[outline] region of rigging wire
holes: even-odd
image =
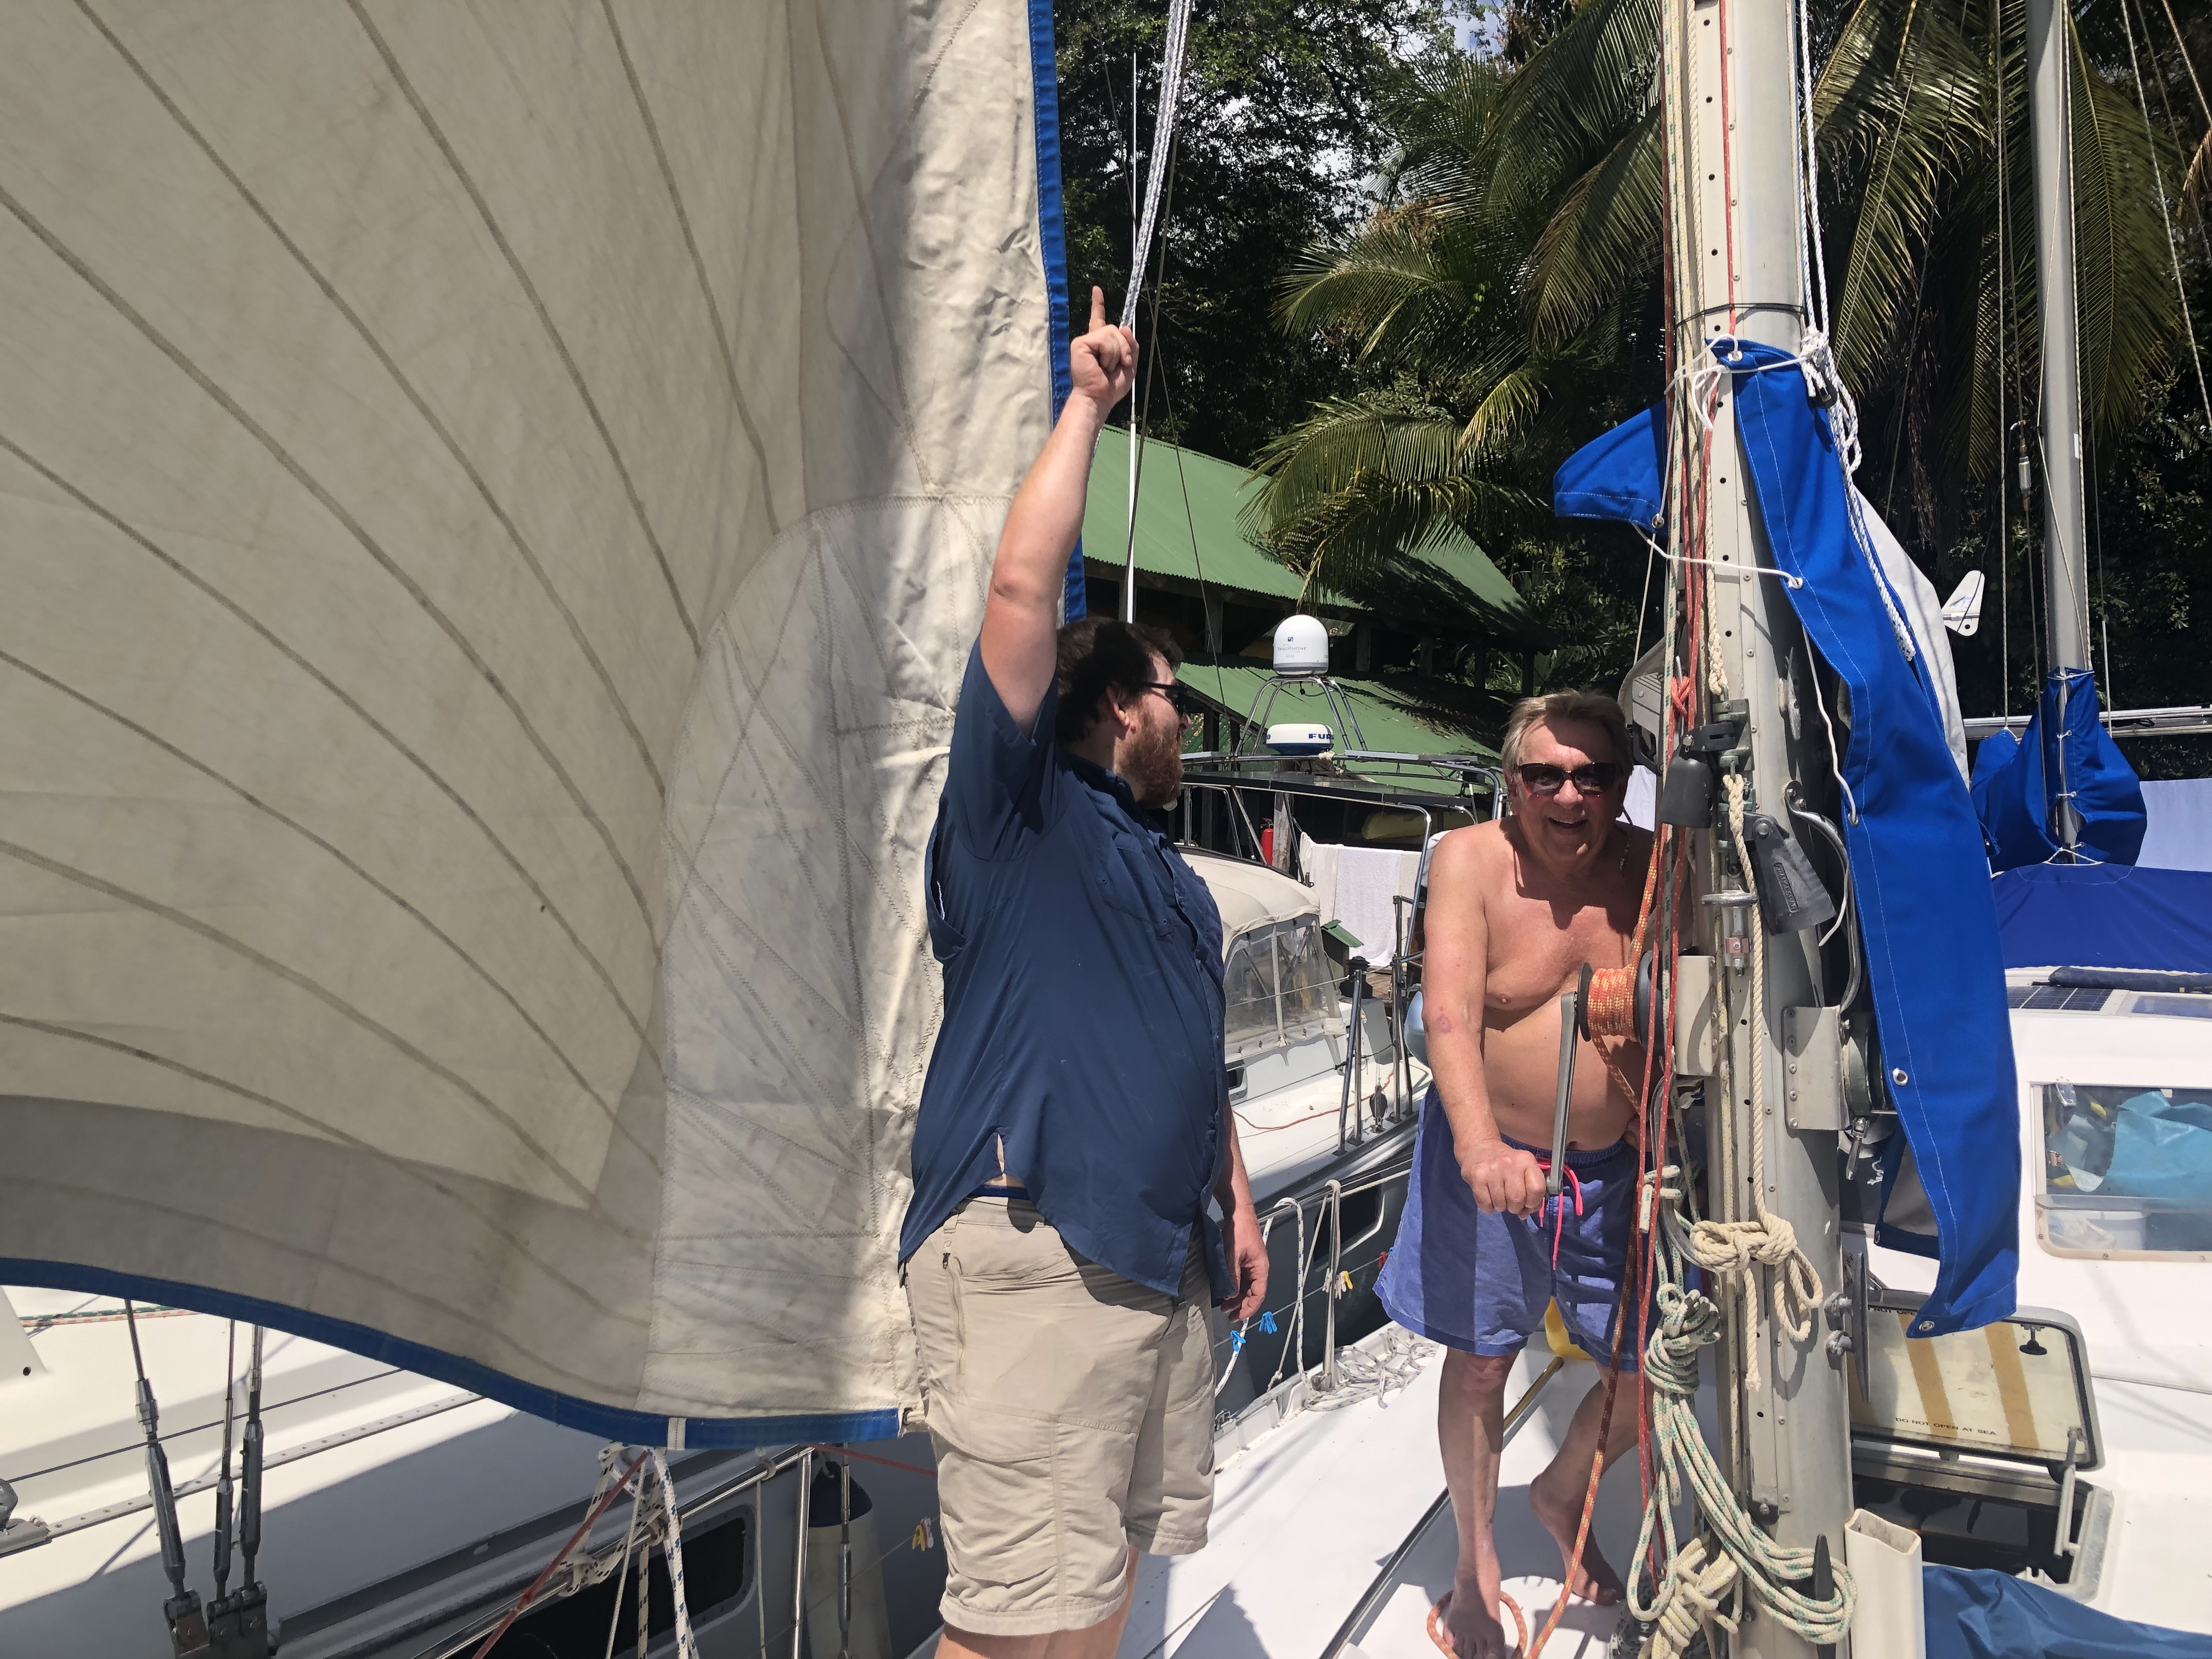
[[[1178,445],[1171,445],[1178,475],[1179,486],[1201,607],[1201,633],[1208,653],[1218,657],[1225,652],[1225,635],[1217,636],[1212,632],[1209,591],[1203,574],[1202,557],[1189,498],[1183,448]],[[1161,388],[1170,422],[1175,421],[1170,377],[1163,369]],[[1218,700],[1225,703],[1225,685],[1218,659],[1214,665]],[[1159,349],[1156,300],[1153,349],[1157,354]],[[1165,255],[1162,256],[1163,283]]]
[[[2104,562],[2102,556],[2100,492],[2098,481],[2096,443],[2093,431],[2086,439],[2087,459],[2085,471],[2090,503],[2090,547],[2095,564],[2094,576],[2099,633],[2104,662],[2102,695],[2105,708],[2117,707],[2113,698],[2109,634],[2109,607]]]
[[[2163,182],[2163,173],[2152,130],[2148,102],[2149,95],[2142,74],[2128,0],[2121,0],[2119,8],[2129,52],[2147,148],[2151,161],[2154,186],[2190,354],[2209,427],[2212,427],[2212,391],[2208,389],[2190,309],[2187,291],[2179,261],[2178,240]],[[2145,37],[2149,33],[2146,15]]]
[[[2212,101],[2208,99],[2171,6],[2171,0],[2160,0],[2175,40],[2177,52],[2208,125],[2207,143],[2212,143]],[[2208,225],[2201,202],[2197,219],[2198,240],[2208,253],[2212,253],[2212,225]],[[2171,105],[2166,99],[2162,77],[2160,83],[2161,103],[2166,109],[2169,125],[2174,130],[2180,154],[2185,157],[2190,152],[2185,145],[2180,145],[2180,126],[2172,115]],[[2147,11],[2143,14],[2145,24],[2145,51],[2150,52],[2150,33]],[[2191,168],[2185,165],[2183,195],[2187,196],[2186,178]]]
[[[2010,657],[2008,578],[2010,548],[2006,448],[2005,399],[2006,380],[2010,366],[2007,348],[2007,303],[2011,293],[2011,272],[2007,252],[2008,164],[2007,141],[2008,111],[2002,27],[2002,0],[1990,0],[1991,48],[1996,88],[1995,125],[1998,155],[1996,235],[1996,319],[1997,338],[1995,428],[1997,511],[1996,560],[2000,580],[2000,648],[1999,680],[2001,714],[2008,720]]]
[[[2161,0],[2161,6],[2175,39],[2178,52],[2208,123],[2208,127],[2212,127],[2212,100],[2209,100],[2191,57],[2171,3],[2171,0]],[[2146,15],[2146,37],[2148,33]]]
[[[1128,441],[1130,446],[1127,534],[1124,550],[1122,613],[1124,620],[1134,621],[1136,512],[1140,484],[1151,391],[1159,374],[1159,355],[1157,350],[1159,297],[1164,277],[1166,241],[1160,240],[1160,270],[1153,280],[1150,343],[1143,348],[1146,367],[1141,387],[1132,394]],[[1133,295],[1143,287],[1143,274],[1140,270],[1133,280],[1129,292]],[[1171,198],[1173,174],[1170,169],[1165,189]],[[1177,141],[1170,137],[1170,156]]]
[[[1144,204],[1132,250],[1130,273],[1120,325],[1126,331],[1134,331],[1153,240],[1169,185],[1168,168],[1176,148],[1176,123],[1192,0],[1171,0]],[[1141,467],[1141,410],[1133,404],[1130,441],[1127,539],[1123,571],[1122,618],[1134,620],[1136,512]],[[1136,115],[1136,89],[1133,67],[1132,135]],[[1145,396],[1148,402],[1150,379],[1148,374]]]

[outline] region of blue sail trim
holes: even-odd
[[[1554,512],[1559,517],[1620,520],[1663,538],[1665,451],[1667,430],[1663,408],[1655,405],[1577,450],[1556,471],[1553,485]]]
[[[1857,805],[1857,821],[1845,823],[1883,1071],[1938,1226],[1937,1285],[1912,1327],[1916,1337],[1976,1328],[2013,1313],[2017,1267],[2018,1159],[1992,1155],[2019,1145],[2018,1104],[1997,921],[1978,818],[1948,747],[1931,688],[1901,646],[1826,412],[1811,404],[1802,373],[1788,353],[1744,343],[1732,359],[1739,425],[1756,505],[1777,566],[1806,584],[1784,590],[1808,636],[1848,689],[1850,722],[1842,769]]]
[[[190,1285],[85,1266],[23,1258],[0,1258],[0,1281],[149,1302],[252,1324],[313,1340],[448,1383],[548,1421],[596,1437],[636,1445],[669,1446],[672,1418],[608,1406],[526,1383],[487,1366],[355,1323],[309,1313],[292,1306]],[[682,1446],[690,1449],[778,1446],[808,1441],[854,1443],[894,1439],[902,1432],[897,1408],[866,1412],[747,1418],[684,1418]]]
[[[1996,871],[2046,862],[2062,851],[2055,827],[2057,794],[2051,781],[2061,778],[2082,823],[2077,848],[2084,858],[2100,864],[2133,865],[2140,854],[2148,820],[2139,780],[2099,718],[2099,700],[2093,676],[2084,669],[2052,671],[2022,738],[2001,732],[1984,742],[1976,757],[1972,794]]]
[[[1053,417],[1055,424],[1072,391],[1069,302],[1061,176],[1055,41],[1052,0],[1029,0],[1028,9],[1040,242],[1048,299]],[[1064,580],[1065,620],[1074,621],[1086,613],[1084,556],[1079,535]]]

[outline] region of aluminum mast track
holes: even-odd
[[[1834,792],[1820,720],[1801,702],[1820,695],[1820,671],[1782,585],[1729,568],[1773,564],[1747,489],[1729,377],[1705,374],[1711,341],[1728,336],[1798,352],[1810,301],[1798,235],[1803,215],[1790,6],[1733,0],[1668,0],[1662,71],[1665,102],[1674,393],[1669,511],[1675,615],[1674,675],[1689,677],[1696,724],[1739,718],[1742,730],[1723,766],[1741,778],[1748,809],[1784,817],[1799,798],[1824,805]],[[1711,1204],[1720,1222],[1750,1222],[1765,1212],[1788,1223],[1822,1281],[1839,1283],[1838,1135],[1831,1129],[1796,1128],[1775,1105],[1790,1098],[1784,1036],[1791,1012],[1831,1001],[1812,933],[1771,934],[1743,969],[1715,965],[1723,998],[1721,1067],[1705,1090]],[[1739,1294],[1717,1292],[1728,1314],[1722,1356],[1720,1467],[1741,1504],[1779,1544],[1810,1548],[1823,1536],[1838,1560],[1851,1504],[1846,1380],[1818,1331],[1796,1340],[1770,1311],[1751,1327]],[[1698,896],[1751,889],[1751,872],[1718,829],[1688,832],[1690,888],[1677,912],[1689,927],[1714,911]],[[1762,1614],[1729,1641],[1734,1655],[1810,1659],[1813,1644]],[[1753,1136],[1764,1133],[1764,1193],[1752,1190]],[[1710,437],[1687,407],[1693,394],[1710,421]]]

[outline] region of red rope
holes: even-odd
[[[933,1468],[901,1462],[823,1443],[809,1443],[811,1449],[876,1464],[933,1479],[938,1479],[938,1471]]]
[[[555,1557],[545,1566],[472,1656],[472,1659],[484,1659],[527,1608],[556,1569],[629,1483],[650,1454],[641,1452],[597,1501]]]

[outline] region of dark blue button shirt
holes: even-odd
[[[945,1013],[923,1090],[911,1152],[915,1188],[899,1244],[902,1261],[976,1188],[1000,1173],[996,1139],[1003,1136],[1006,1169],[1073,1249],[1124,1277],[1172,1296],[1178,1292],[1194,1225],[1201,1228],[1215,1296],[1226,1293],[1220,1238],[1206,1202],[1220,1170],[1225,1089],[1220,915],[1208,890],[1118,775],[1059,748],[1052,738],[1057,692],[1048,691],[1030,732],[1018,729],[983,668],[978,647],[967,665],[926,873],[932,946],[945,971]]]

